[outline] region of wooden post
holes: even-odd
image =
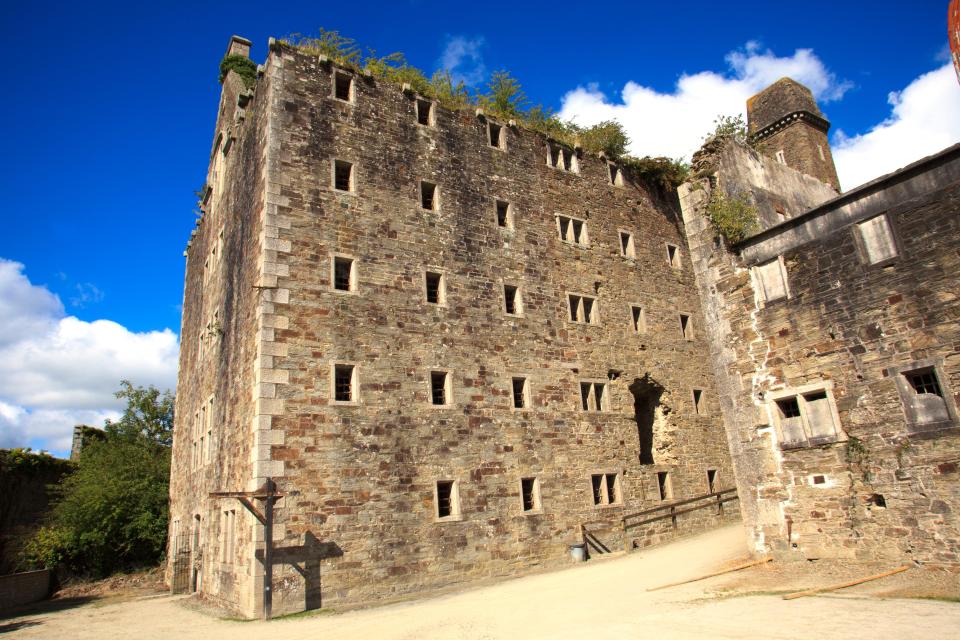
[[[268,479],[264,485],[269,495],[265,498],[264,511],[264,567],[263,590],[263,620],[270,620],[272,615],[272,588],[273,522],[273,510],[275,498],[276,486],[272,479]]]

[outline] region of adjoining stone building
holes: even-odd
[[[825,137],[826,125],[806,91],[791,80],[781,80],[748,103],[749,130],[764,133],[769,122],[782,123],[776,135],[760,135],[763,153],[732,144],[708,144],[693,158],[698,177],[679,189],[689,248],[704,306],[715,371],[749,542],[754,552],[789,559],[836,557],[922,562],[960,570],[960,424],[957,407],[960,397],[960,144],[840,195],[821,182],[837,185]],[[708,219],[707,207],[716,193],[749,200],[758,212],[761,230],[732,246],[720,239]]]
[[[263,529],[237,501],[210,498],[212,492],[254,490],[271,477],[284,495],[275,512],[274,612],[363,604],[477,579],[514,574],[568,562],[568,545],[581,541],[585,526],[597,549],[631,549],[738,518],[736,503],[682,514],[625,530],[623,516],[730,487],[733,479],[699,298],[676,199],[631,179],[610,162],[477,112],[455,111],[273,40],[253,87],[232,70],[224,79],[201,221],[188,246],[171,486],[170,583],[250,616],[259,612]],[[247,56],[251,43],[234,37],[227,52]]]

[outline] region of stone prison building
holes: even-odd
[[[752,551],[787,558],[887,555],[958,567],[957,405],[960,377],[957,288],[960,151],[955,147],[841,196],[826,136],[828,124],[805,87],[784,79],[750,101],[749,124],[764,153],[732,144],[708,143],[695,158],[696,177],[671,194],[634,180],[613,162],[474,109],[453,111],[414,93],[274,40],[251,88],[232,70],[224,79],[200,221],[188,244],[171,483],[169,584],[246,616],[258,616],[264,606],[264,566],[273,565],[269,589],[274,614],[382,602],[455,585],[569,564],[571,545],[586,543],[590,554],[629,551],[742,519]],[[713,191],[750,198],[762,229],[735,245],[713,231],[707,212]],[[269,531],[245,504],[264,510],[268,503],[253,496],[273,482],[278,493]],[[234,36],[227,53],[249,56],[250,42]]]

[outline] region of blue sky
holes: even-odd
[[[427,72],[445,64],[469,80],[481,82],[490,71],[506,67],[521,81],[529,97],[584,123],[610,116],[622,118],[634,138],[633,154],[684,155],[709,127],[713,115],[742,108],[743,96],[786,70],[815,86],[833,129],[845,189],[960,139],[960,84],[946,82],[946,0],[910,2],[703,3],[458,3],[417,1],[383,3],[251,2],[209,3],[8,3],[0,14],[0,36],[9,49],[5,98],[0,104],[4,148],[1,176],[4,232],[0,237],[0,358],[0,446],[27,444],[63,453],[68,422],[101,421],[118,408],[110,394],[123,376],[143,384],[174,385],[184,262],[182,252],[193,225],[194,192],[204,180],[219,91],[217,65],[233,32],[252,39],[254,60],[263,61],[268,37],[334,28],[383,54],[399,50]]]

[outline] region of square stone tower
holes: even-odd
[[[751,98],[747,102],[748,130],[752,139],[762,144],[765,153],[779,162],[799,171],[815,177],[840,191],[840,187],[827,135],[830,125],[820,111],[811,91],[800,83],[786,77],[779,80]]]
[[[253,491],[272,478],[283,495],[274,514],[274,613],[326,606],[348,607],[569,562],[568,545],[589,540],[593,553],[639,548],[739,517],[737,507],[719,503],[716,493],[734,482],[713,383],[701,309],[674,195],[660,191],[612,162],[475,109],[452,110],[401,85],[275,40],[257,73],[240,59],[224,78],[201,219],[188,247],[171,487],[170,584],[251,616],[260,612],[265,530],[238,500],[213,497],[212,493]],[[654,522],[624,526],[624,518],[653,507],[666,508]],[[707,507],[670,514],[670,504],[709,494]],[[250,44],[235,37],[228,53],[244,57]]]

